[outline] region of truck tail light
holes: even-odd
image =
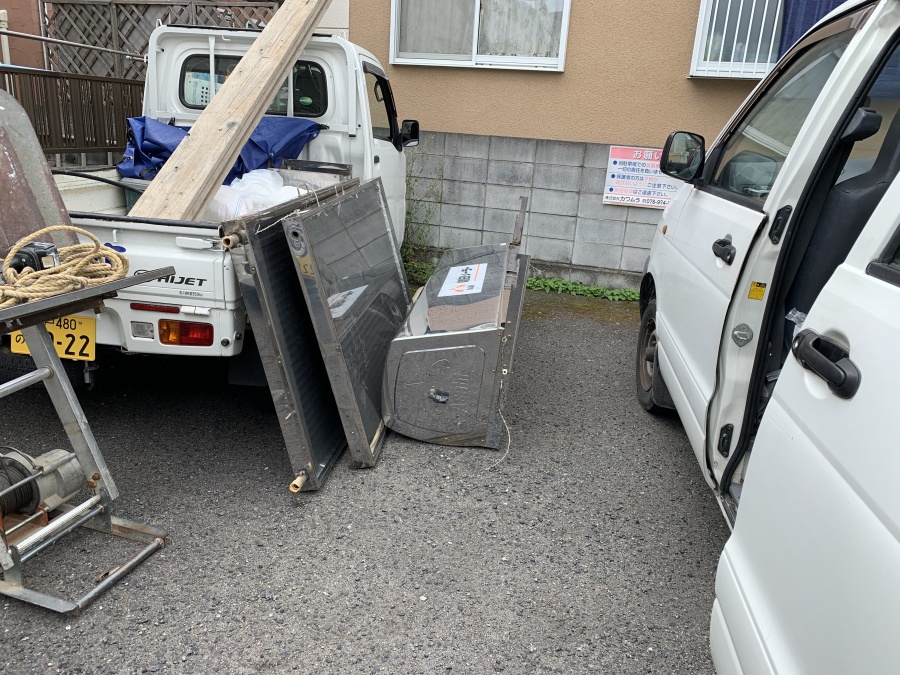
[[[159,336],[161,343],[169,345],[194,346],[211,346],[213,342],[214,332],[212,324],[189,322],[165,319],[160,319],[159,324]]]
[[[177,306],[154,304],[150,304],[133,302],[130,305],[131,310],[151,311],[163,313],[179,313],[180,308]]]

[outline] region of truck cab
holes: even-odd
[[[133,354],[233,357],[241,353],[251,333],[230,254],[221,244],[217,223],[133,218],[128,216],[129,193],[116,183],[118,173],[108,170],[89,179],[89,174],[57,176],[57,184],[74,223],[128,256],[132,273],[173,265],[176,273],[125,291],[107,303],[104,314],[76,324],[85,330],[76,337]],[[292,64],[284,64],[286,79],[265,114],[308,118],[321,125],[317,136],[305,145],[298,159],[309,165],[349,166],[351,177],[366,181],[381,178],[396,238],[402,243],[405,222],[406,162],[405,148],[418,143],[418,122],[407,121],[400,125],[390,84],[380,63],[372,54],[338,36],[315,34]],[[150,35],[143,115],[165,124],[191,127],[242,57],[252,46],[260,31],[194,26],[160,26]],[[16,374],[18,367],[5,344],[0,347],[0,373]],[[85,377],[91,377],[93,363],[85,362]]]
[[[355,168],[354,177],[364,181],[382,177],[397,237],[402,240],[405,217],[406,158],[402,148],[417,140],[418,128],[414,122],[398,125],[396,108],[390,84],[380,63],[371,53],[338,36],[315,34],[291,68],[281,89],[267,110],[266,115],[310,118],[326,127],[304,150],[300,159],[330,163],[350,164]],[[218,28],[161,26],[152,33],[148,49],[148,64],[143,110],[146,117],[181,126],[191,126],[243,56],[251,47],[259,32]]]

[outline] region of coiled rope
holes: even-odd
[[[38,300],[124,278],[127,274],[129,267],[128,259],[120,253],[102,244],[93,234],[77,227],[60,225],[44,228],[21,239],[11,248],[2,265],[2,284],[0,288],[0,310],[32,300]],[[35,241],[48,239],[47,235],[59,231],[73,232],[85,236],[93,242],[60,248],[58,252],[60,263],[57,267],[37,270],[27,267],[18,272],[10,266],[15,255],[25,245]]]

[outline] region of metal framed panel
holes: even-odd
[[[290,249],[285,244],[279,216],[273,215],[271,220],[251,223],[240,233],[246,244],[232,249],[232,256],[241,290],[281,428],[289,458],[297,480],[293,485],[298,489],[314,490],[320,488],[327,474],[347,445],[341,428],[339,415],[308,311],[302,297],[301,285],[294,272]]]
[[[373,466],[377,461],[384,438],[382,415],[382,381],[387,354],[392,340],[403,321],[410,302],[410,295],[381,180],[376,178],[317,209],[284,218],[283,229],[292,254],[296,278],[302,287],[353,461],[357,466]]]

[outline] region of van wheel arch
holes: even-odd
[[[651,300],[655,300],[656,296],[655,282],[651,274],[647,273],[642,277],[639,293],[639,312],[641,317],[643,317],[645,311]]]
[[[641,320],[637,341],[635,375],[636,393],[637,400],[646,411],[654,415],[664,414],[676,408],[662,375],[659,371],[657,357],[656,308],[656,296],[652,278],[647,274],[641,284]]]

